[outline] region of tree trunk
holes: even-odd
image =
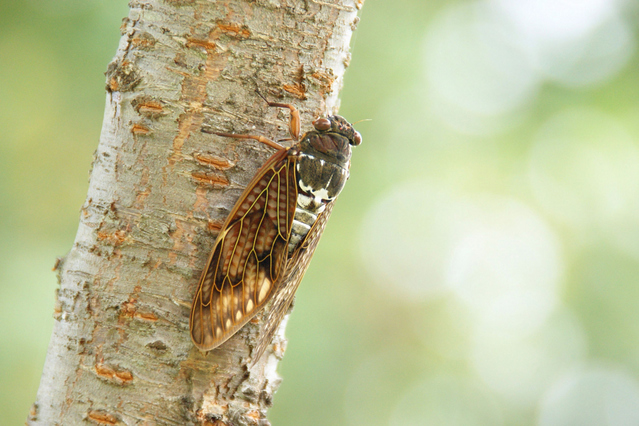
[[[363,0],[225,0],[132,0],[130,14],[123,22],[120,46],[107,72],[107,98],[102,132],[74,246],[57,266],[60,282],[55,312],[56,320],[38,393],[27,423],[35,425],[113,424],[171,424],[267,425],[266,412],[280,381],[275,370],[284,348],[283,325],[266,355],[251,369],[247,365],[259,331],[259,321],[252,322],[218,349],[203,354],[192,345],[188,330],[190,304],[201,272],[224,219],[244,187],[273,150],[254,141],[225,139],[200,132],[204,128],[222,132],[263,134],[275,139],[287,137],[286,113],[269,107],[254,93],[257,88],[269,99],[296,104],[306,125],[313,117],[336,110],[344,70],[349,61],[349,41]]]

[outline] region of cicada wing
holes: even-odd
[[[274,336],[280,324],[287,312],[293,300],[298,287],[309,265],[314,252],[318,244],[332,210],[333,206],[333,202],[329,202],[323,212],[318,215],[317,219],[304,240],[300,243],[300,247],[294,252],[286,264],[285,270],[282,276],[282,282],[277,288],[273,297],[273,301],[265,319],[258,344],[252,356],[252,362],[253,364],[262,357],[266,349],[271,343]]]
[[[228,339],[254,316],[272,297],[286,272],[288,245],[296,206],[297,192],[295,157],[289,155],[289,150],[282,149],[274,154],[257,173],[240,197],[223,226],[201,277],[193,302],[190,318],[190,329],[192,340],[198,348],[207,351],[215,348]]]

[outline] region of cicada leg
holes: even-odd
[[[290,110],[290,117],[289,130],[293,140],[298,141],[300,136],[301,126],[300,114],[296,107],[291,104],[277,103],[268,101],[257,89],[256,92],[270,107],[274,107],[287,108]]]
[[[277,150],[286,149],[283,146],[263,136],[253,135],[232,134],[228,133],[214,132],[204,131],[207,133],[211,133],[220,136],[225,137],[229,137],[237,139],[251,139],[256,140],[269,146]]]
[[[296,107],[291,104],[277,103],[268,101],[257,89],[256,92],[270,107],[275,107],[286,108],[290,110],[290,117],[289,130],[292,137],[279,140],[280,142],[293,140],[298,142],[301,129],[300,114]],[[285,149],[282,145],[263,136],[253,135],[232,134],[228,133],[214,132],[207,129],[202,129],[203,132],[225,137],[229,137],[237,139],[251,139],[256,140],[278,150]]]

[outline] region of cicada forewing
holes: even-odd
[[[220,231],[199,283],[192,307],[190,318],[190,330],[193,341],[198,348],[207,351],[215,348],[227,340],[261,310],[277,291],[286,273],[288,247],[295,210],[298,191],[295,166],[296,158],[289,154],[290,150],[281,149],[272,156],[258,172],[242,194]]]

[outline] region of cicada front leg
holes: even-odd
[[[257,89],[256,93],[266,102],[269,107],[273,107],[286,108],[290,110],[290,115],[289,130],[293,141],[297,141],[299,140],[301,129],[301,121],[299,112],[297,108],[291,104],[280,103],[272,102],[268,101]]]
[[[299,139],[301,128],[299,111],[296,107],[290,104],[271,102],[266,99],[257,89],[256,92],[270,107],[286,108],[290,110],[289,133],[290,131],[291,138],[283,139],[283,141],[290,140],[298,141]],[[250,139],[258,141],[277,150],[286,149],[282,145],[263,136],[259,135],[252,135],[236,134],[220,132],[215,132],[207,129],[203,129],[202,132],[213,134],[224,137],[228,137],[238,139]]]

